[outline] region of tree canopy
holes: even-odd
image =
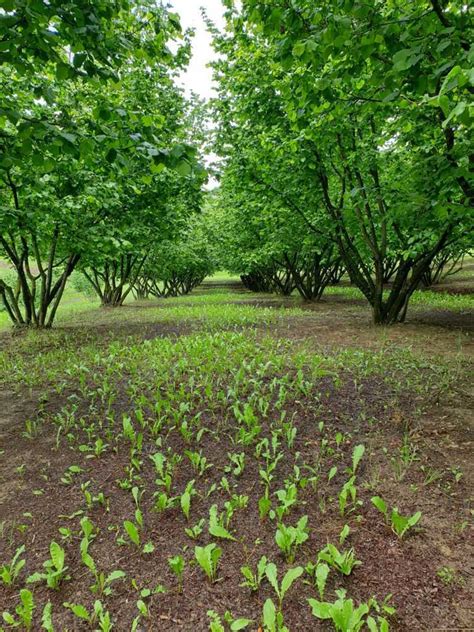
[[[472,165],[472,25],[467,4],[429,0],[416,3],[296,0],[275,3],[264,0],[225,0],[227,26],[221,34],[207,18],[216,53],[213,66],[218,96],[208,106],[194,96],[186,97],[176,80],[191,58],[192,33],[182,32],[179,16],[154,0],[115,0],[111,2],[6,0],[0,4],[0,251],[15,272],[15,281],[0,280],[0,296],[15,325],[51,326],[70,274],[76,269],[85,275],[104,305],[121,306],[128,296],[163,295],[190,291],[206,273],[220,266],[239,274],[248,288],[290,294],[296,290],[304,299],[319,300],[327,286],[345,275],[369,301],[376,324],[404,321],[412,292],[435,279],[472,246],[473,212]],[[217,153],[219,186],[211,196],[205,194],[206,172],[202,165],[209,150]]]

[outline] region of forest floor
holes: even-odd
[[[109,616],[115,630],[205,630],[220,617],[224,629],[239,629],[244,617],[251,632],[261,629],[265,603],[280,606],[269,567],[253,588],[245,586],[241,566],[255,570],[263,555],[277,567],[279,582],[290,567],[299,569],[281,604],[283,620],[291,632],[333,629],[331,622],[313,618],[308,599],[322,600],[314,575],[318,561],[330,567],[322,601],[335,602],[338,587],[357,603],[367,603],[374,618],[386,617],[392,630],[472,630],[474,574],[472,519],[474,389],[472,385],[474,300],[469,279],[446,284],[440,291],[416,293],[406,324],[374,328],[366,305],[354,288],[331,288],[319,304],[248,293],[235,281],[208,282],[191,296],[179,299],[130,303],[116,311],[91,307],[62,315],[56,328],[47,332],[0,333],[0,610],[5,630],[23,617],[30,590],[34,603],[32,630],[41,630],[42,613],[46,630],[49,609],[55,630],[107,630]],[[195,556],[213,551],[222,551],[211,580]],[[328,554],[328,543],[362,563],[346,567]],[[400,537],[395,528],[418,511],[422,517]],[[59,567],[64,552],[64,568],[48,570],[42,565],[52,554]],[[386,518],[370,500],[380,496],[389,507]],[[7,568],[18,548],[19,572]],[[392,508],[397,506],[401,520],[392,519]]]

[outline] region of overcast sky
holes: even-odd
[[[201,6],[205,9],[209,17],[220,29],[223,25],[223,7],[220,0],[170,0],[175,10],[181,17],[182,29],[194,28],[196,33],[192,43],[193,56],[188,70],[182,80],[187,91],[193,91],[203,98],[207,99],[213,96],[212,85],[212,71],[206,65],[213,57],[213,51],[211,45],[211,36],[206,32],[206,27],[201,15]]]

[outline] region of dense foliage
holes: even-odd
[[[472,124],[469,105],[473,82],[469,35],[472,31],[467,8],[462,2],[442,3],[318,2],[303,0],[280,4],[251,0],[238,3],[227,1],[227,33],[215,35],[215,45],[222,58],[214,64],[220,91],[216,107],[220,123],[217,146],[224,159],[223,202],[239,219],[243,208],[255,217],[254,235],[249,247],[273,266],[274,258],[266,246],[291,252],[283,237],[263,235],[262,221],[278,233],[284,224],[294,241],[303,246],[310,234],[317,257],[324,253],[328,240],[334,244],[352,282],[358,286],[372,306],[375,322],[389,323],[404,319],[410,296],[445,250],[457,251],[457,245],[472,228],[473,190],[468,176],[473,157],[468,135]],[[241,272],[249,274],[249,260],[242,261]],[[246,247],[239,241],[235,250],[241,257]],[[258,210],[252,214],[248,206],[257,203]]]
[[[0,25],[3,45],[0,72],[0,252],[17,274],[13,283],[0,279],[0,294],[11,320],[18,325],[51,326],[69,277],[78,266],[83,270],[106,305],[121,305],[128,294],[152,246],[179,231],[182,221],[199,208],[199,197],[205,174],[188,128],[197,104],[188,104],[176,84],[176,75],[189,60],[188,36],[181,33],[178,17],[151,2],[81,2],[6,2]],[[173,40],[177,42],[174,55],[167,44]]]

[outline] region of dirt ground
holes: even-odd
[[[474,560],[471,493],[473,476],[474,390],[471,379],[473,313],[454,313],[443,310],[416,310],[404,325],[375,329],[363,303],[332,296],[315,305],[297,303],[306,313],[271,325],[257,325],[261,334],[289,340],[296,345],[327,355],[344,349],[378,350],[404,349],[459,365],[459,381],[439,396],[391,390],[383,380],[373,374],[356,382],[350,372],[342,372],[339,386],[325,378],[318,384],[318,393],[294,402],[291,410],[298,422],[297,440],[278,472],[277,484],[291,475],[291,452],[300,452],[304,461],[312,461],[319,444],[314,429],[323,417],[330,434],[338,433],[368,447],[372,458],[362,463],[360,474],[366,482],[360,492],[364,508],[352,522],[350,543],[363,563],[343,582],[350,595],[359,601],[375,594],[379,600],[392,593],[398,616],[391,623],[392,630],[473,630]],[[149,599],[150,619],[142,619],[140,630],[208,630],[207,609],[247,616],[257,622],[248,628],[256,632],[264,600],[273,594],[267,583],[255,594],[241,587],[240,567],[248,562],[253,568],[261,555],[274,548],[274,527],[260,521],[256,504],[251,502],[246,512],[236,512],[231,526],[239,535],[238,542],[226,542],[220,582],[210,585],[196,566],[188,566],[181,593],[166,560],[184,550],[188,565],[195,542],[183,540],[184,517],[178,509],[154,515],[149,493],[142,499],[149,519],[145,539],[154,541],[155,554],[147,556],[116,545],[108,527],[119,524],[134,511],[130,493],[117,487],[116,480],[128,462],[128,452],[121,450],[102,459],[80,461],[86,472],[78,476],[78,482],[92,481],[92,486],[114,500],[108,513],[96,506],[87,513],[99,530],[93,546],[97,565],[108,570],[122,568],[142,587],[163,584],[169,591]],[[52,418],[76,392],[74,384],[65,392],[9,384],[0,388],[0,452],[0,565],[11,559],[14,549],[24,543],[28,552],[27,573],[40,569],[52,538],[59,541],[58,527],[75,523],[71,517],[83,501],[78,485],[65,486],[59,481],[68,467],[81,458],[62,442],[59,448],[53,427],[45,424],[33,442],[22,435],[26,419]],[[126,307],[131,316],[121,323],[98,323],[93,330],[85,325],[65,324],[58,333],[79,346],[97,338],[103,345],[132,336],[136,340],[183,336],[196,329],[193,324],[133,323],[133,314],[146,308],[146,304]],[[48,590],[43,584],[33,587],[38,605],[51,601],[59,630],[91,630],[89,623],[81,623],[62,607],[63,602],[90,603],[90,576],[80,560],[77,536],[64,543],[72,577],[57,591]],[[332,482],[321,481],[316,494],[312,486],[301,491],[302,504],[291,518],[292,524],[304,513],[314,527],[301,551],[307,559],[330,541],[336,541],[346,519],[323,509],[337,493],[341,480],[338,475]],[[388,529],[369,500],[375,491],[407,514],[419,509],[423,514],[422,527],[402,542]],[[310,618],[305,598],[312,592],[302,585],[301,590],[291,590],[284,602],[285,623],[292,632],[332,629],[330,625]],[[129,630],[139,593],[124,582],[117,582],[106,602],[119,630]],[[209,436],[202,444],[203,452],[211,455],[214,466],[201,482],[207,486],[218,483],[225,469],[228,452],[235,450],[225,425],[219,439]],[[399,451],[407,431],[417,450],[413,463],[401,480],[394,481],[388,454]],[[253,498],[259,474],[250,449],[246,453],[248,465],[238,483],[238,493]],[[246,304],[277,309],[295,306],[295,301],[245,295],[235,286],[236,293]],[[0,585],[0,609],[13,612],[18,600],[18,589]],[[192,506],[197,515],[206,515],[209,501],[199,497]],[[185,451],[186,444],[174,435],[168,443],[175,453]],[[123,399],[117,402],[117,414],[127,412],[129,404],[124,390]],[[183,467],[178,469],[177,487],[190,478]],[[439,569],[453,571],[449,582],[440,577]],[[14,337],[4,333],[0,343],[14,345]],[[278,559],[279,574],[292,565]],[[218,490],[215,502],[225,501],[225,493]],[[145,473],[146,482],[153,486],[153,472]],[[339,587],[332,574],[328,591]],[[429,472],[436,476],[434,483],[426,483]],[[37,611],[33,630],[40,629]],[[340,458],[347,460],[342,442]]]

